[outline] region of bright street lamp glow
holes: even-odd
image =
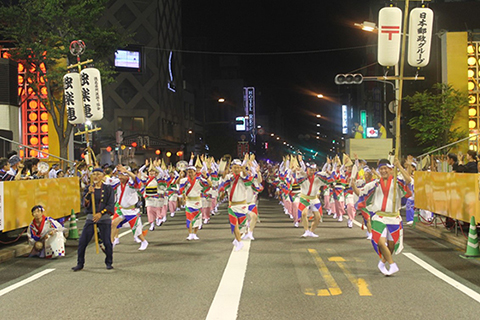
[[[323,98],[324,97],[323,94],[317,94],[317,98]]]
[[[374,22],[364,21],[364,22],[360,24],[358,23],[354,23],[354,25],[361,28],[362,30],[370,32],[374,32],[377,28]]]
[[[271,133],[272,138],[275,134],[273,133]]]
[[[220,98],[219,97],[218,102],[221,103],[225,102],[225,99],[224,98]]]
[[[321,118],[321,115],[319,114],[316,115],[317,118]]]

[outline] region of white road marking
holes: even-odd
[[[480,294],[477,292],[469,288],[450,277],[435,268],[413,254],[404,252],[403,254],[408,258],[434,275],[452,286],[468,296],[473,299],[480,303]],[[360,227],[363,225],[353,219],[354,224]]]
[[[433,267],[413,254],[411,253],[403,253],[406,257],[410,259],[434,275],[452,286],[468,296],[473,299],[480,303],[480,294],[462,284]]]
[[[55,270],[56,269],[47,269],[45,270],[33,275],[30,277],[21,281],[1,290],[0,291],[0,297],[16,289],[33,281]]]
[[[133,233],[131,232],[133,231],[129,230],[124,232],[120,234],[119,234],[118,238],[120,238],[130,233]],[[142,227],[142,228],[149,224],[148,222],[147,222],[143,224]]]
[[[357,221],[355,219],[351,221],[354,223],[352,224],[354,224],[361,228],[362,226],[362,224]]]
[[[232,250],[229,260],[223,274],[221,281],[207,315],[206,320],[235,320],[237,317],[238,309],[242,291],[248,260],[251,241],[242,241],[244,246],[240,251],[236,252]]]

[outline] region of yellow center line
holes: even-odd
[[[333,296],[342,294],[342,292],[331,274],[328,269],[324,262],[315,249],[308,249],[308,252],[312,255],[319,270],[319,271],[327,285],[329,291],[332,296],[333,294]],[[321,295],[321,296],[325,295],[326,291],[327,290],[319,290],[316,295]]]
[[[363,278],[356,278],[349,269],[349,268],[343,263],[347,261],[343,258],[338,256],[334,257],[331,257],[327,260],[337,263],[353,286],[357,288],[360,296],[372,296],[372,295],[368,288],[368,284],[366,282]]]

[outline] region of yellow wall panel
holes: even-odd
[[[76,212],[80,212],[80,190],[78,177],[72,177],[68,178],[46,179],[15,181],[3,182],[4,196],[4,232],[28,226],[32,220],[31,208],[36,205],[42,205],[46,210],[45,214],[56,219],[70,215],[72,209]]]
[[[464,173],[423,172],[415,172],[414,180],[415,182],[415,207],[426,210],[455,219],[466,222],[470,222],[471,216],[475,216],[475,222],[480,222],[479,180],[480,176],[476,174]]]

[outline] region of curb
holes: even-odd
[[[0,263],[7,261],[16,257],[19,257],[29,253],[32,249],[31,245],[25,244],[19,244],[9,248],[0,250]]]
[[[414,228],[436,237],[444,240],[464,250],[466,249],[467,240],[461,233],[457,236],[451,232],[447,230],[442,226],[436,228],[433,226],[426,226],[421,223],[417,223]]]

